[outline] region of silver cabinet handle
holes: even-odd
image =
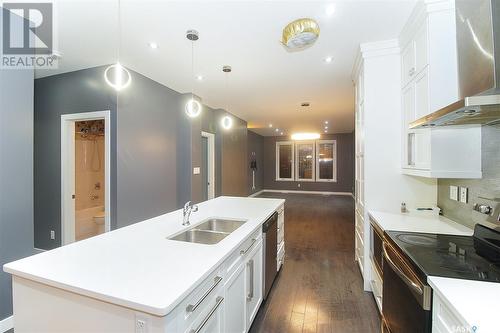
[[[224,298],[219,296],[219,297],[216,298],[216,303],[214,307],[212,308],[208,314],[196,329],[194,329],[190,330],[190,333],[199,333],[210,319],[212,316],[216,311],[222,302],[223,302]]]
[[[247,301],[250,301],[254,296],[254,260],[252,259],[247,263],[248,269],[249,267],[250,281],[250,290],[247,296]]]
[[[409,278],[392,260],[388,255],[385,243],[383,245],[383,251],[384,257],[395,272],[408,286],[420,295],[423,295],[423,289]]]
[[[256,239],[252,239],[252,242],[249,247],[245,250],[240,250],[240,255],[243,255],[247,253],[252,247],[256,241]]]
[[[214,279],[214,283],[204,294],[193,306],[193,304],[189,304],[186,308],[186,312],[194,312],[199,306],[210,294],[217,286],[222,280],[222,277],[216,276]]]

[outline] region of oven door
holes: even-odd
[[[392,333],[430,333],[432,316],[431,311],[431,301],[432,289],[427,285],[421,282],[410,266],[406,264],[404,260],[394,247],[387,242],[383,242],[383,249],[384,260],[383,269],[383,317],[386,328],[385,331]]]

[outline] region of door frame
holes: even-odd
[[[72,197],[75,193],[75,139],[74,130],[75,122],[80,121],[96,120],[103,119],[105,123],[104,151],[105,161],[105,175],[104,179],[105,187],[105,198],[104,202],[105,208],[105,232],[110,231],[111,227],[110,202],[111,204],[111,170],[110,166],[111,160],[111,137],[110,110],[103,111],[87,112],[61,115],[61,239],[62,245],[66,245],[75,241],[75,199]]]
[[[208,200],[215,198],[215,135],[212,133],[202,131],[201,136],[207,138],[208,144],[208,163],[209,169],[207,173],[208,180],[209,184],[208,189]]]

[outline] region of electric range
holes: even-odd
[[[500,282],[500,231],[488,228],[481,225],[475,225],[473,236],[462,236],[391,231],[385,231],[383,247],[383,308],[382,332],[399,333],[413,332],[417,333],[430,333],[432,329],[432,290],[427,281],[427,276],[435,276],[493,282]]]
[[[410,260],[420,277],[425,281],[427,276],[435,276],[494,282],[500,282],[500,232],[478,224],[475,227],[473,236],[461,236],[389,231],[385,232],[388,237]]]

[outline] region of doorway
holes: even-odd
[[[215,138],[214,133],[202,132],[202,164],[201,168],[202,190],[202,197],[203,201],[211,199],[215,197]]]
[[[61,221],[62,241],[63,245],[98,235],[110,230],[110,111],[95,112],[61,115]]]

